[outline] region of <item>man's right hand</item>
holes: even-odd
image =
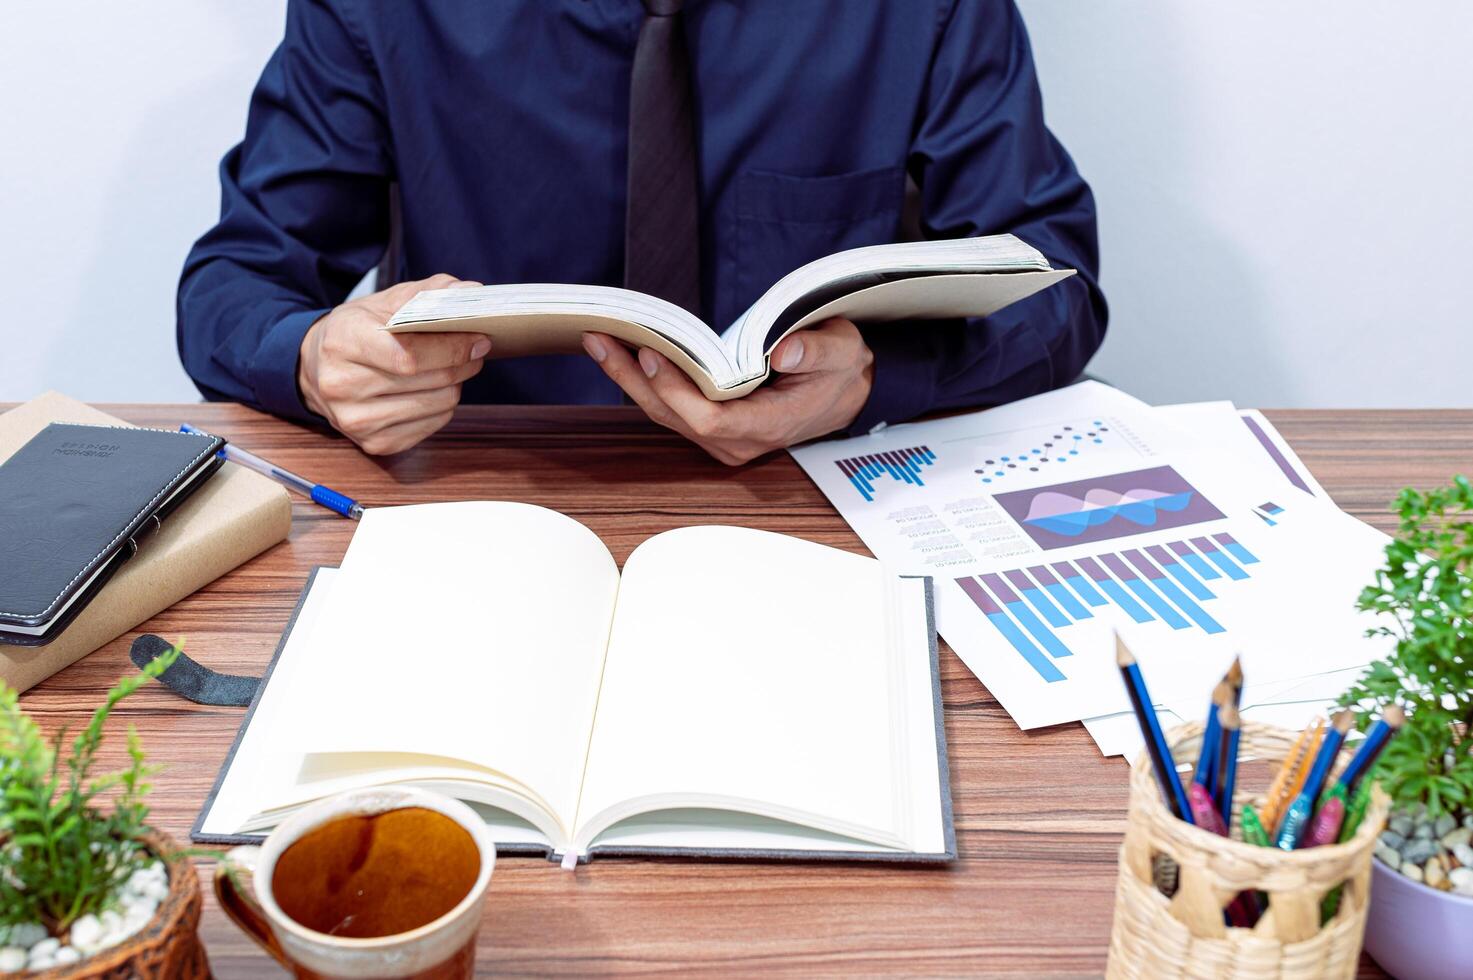
[[[480,284],[441,274],[428,279],[403,283],[339,306],[313,324],[302,341],[296,377],[306,406],[371,454],[382,455],[405,451],[446,425],[459,402],[462,383],[479,373],[490,350],[490,339],[475,333],[391,334],[378,329],[418,291]]]

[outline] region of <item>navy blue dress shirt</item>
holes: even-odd
[[[629,75],[643,8],[641,0],[442,0],[438,3],[290,0],[285,35],[252,93],[245,137],[221,162],[221,218],[188,255],[178,293],[177,341],[185,367],[207,398],[241,400],[288,418],[311,419],[295,383],[299,347],[307,329],[379,262],[388,240],[388,187],[397,181],[402,199],[402,280],[443,272],[488,283],[569,282],[620,285],[623,262]],[[786,272],[836,250],[898,240],[907,172],[920,189],[922,229],[928,238],[1013,233],[1080,275],[983,320],[861,325],[876,358],[873,391],[851,432],[910,418],[930,409],[1004,402],[1072,381],[1098,347],[1105,331],[1092,192],[1048,129],[1024,25],[1011,0],[687,0],[684,17],[693,66],[700,174],[703,318],[722,329]],[[616,403],[622,394],[586,356],[493,359],[462,389],[464,402]]]

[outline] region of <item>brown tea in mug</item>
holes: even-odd
[[[340,817],[314,828],[289,846],[277,860],[271,880],[272,895],[285,914],[305,927],[329,935],[352,938],[374,938],[407,932],[432,922],[453,909],[470,892],[480,872],[480,854],[474,838],[452,818],[424,807],[408,807],[371,815]]]

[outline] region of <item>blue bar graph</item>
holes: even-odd
[[[1199,549],[1201,553],[1231,579],[1236,580],[1243,580],[1249,577],[1233,560],[1221,551],[1211,539],[1204,537],[1192,538],[1190,542]]]
[[[1092,615],[1078,599],[1043,566],[1033,566],[1028,569],[1029,574],[1061,605],[1066,613],[1076,619],[1092,618]]]
[[[1099,607],[1108,605],[1108,601],[1101,595],[1077,569],[1066,563],[1054,563],[1053,568],[1069,586],[1075,590],[1090,606]]]
[[[1032,637],[1054,658],[1060,659],[1072,656],[1072,652],[1057,637],[1049,627],[1039,620],[1031,608],[1023,602],[997,574],[984,574],[981,578],[982,582],[1001,601],[1003,606]]]
[[[1046,682],[1050,683],[1066,679],[1064,675],[1024,634],[995,601],[988,595],[975,578],[956,578],[956,583],[1007,641],[1040,676]]]
[[[1116,606],[1120,608],[1136,623],[1143,623],[1153,621],[1154,617],[1130,596],[1121,585],[1109,576],[1093,558],[1083,557],[1077,560],[1077,564],[1088,574],[1095,584],[1107,594]]]
[[[1019,571],[1014,570],[1003,573],[1007,580],[1043,617],[1051,625],[1057,628],[1069,625],[1070,621],[1038,587]]]
[[[1170,543],[1169,547],[1178,555],[1204,580],[1213,580],[1221,578],[1221,574],[1199,554],[1191,549],[1187,543],[1178,541]]]
[[[1215,598],[1215,594],[1203,584],[1194,574],[1178,561],[1176,557],[1161,546],[1151,545],[1145,549],[1148,555],[1198,600],[1205,601]]]
[[[866,501],[874,502],[876,490],[876,479],[888,475],[895,483],[925,486],[921,473],[921,467],[933,465],[937,456],[927,445],[903,449],[887,451],[836,460],[835,464]]]
[[[1064,666],[1075,653],[1060,635],[1075,623],[1098,618],[1102,609],[1113,607],[1137,624],[1163,623],[1175,631],[1195,628],[1209,635],[1225,634],[1229,630],[1205,608],[1231,582],[1251,578],[1244,567],[1260,560],[1227,533],[1205,537],[1103,553],[954,580],[1004,639],[1047,683],[1065,679]],[[1203,580],[1215,580],[1218,584],[1210,589]]]
[[[1119,578],[1163,621],[1175,629],[1187,629],[1191,624],[1184,618],[1155,591],[1150,585],[1131,570],[1119,556],[1112,554],[1104,554],[1099,557],[1107,568]]]
[[[1257,558],[1228,533],[1218,533],[1213,536],[1221,544],[1243,565],[1254,564],[1258,562]]]
[[[1136,550],[1129,549],[1122,552],[1123,557],[1147,578],[1154,587],[1206,633],[1213,634],[1224,632],[1224,628],[1161,571]]]

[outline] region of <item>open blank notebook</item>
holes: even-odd
[[[492,826],[501,849],[583,859],[593,854],[646,853],[943,860],[955,857],[928,579],[890,575],[874,560],[779,534],[726,526],[682,528],[651,537],[631,553],[621,574],[605,545],[586,527],[555,511],[513,502],[466,502],[372,509],[366,513],[339,568],[316,571],[193,832],[197,842],[253,840],[296,809],[333,792],[371,784],[412,782],[471,802]]]

